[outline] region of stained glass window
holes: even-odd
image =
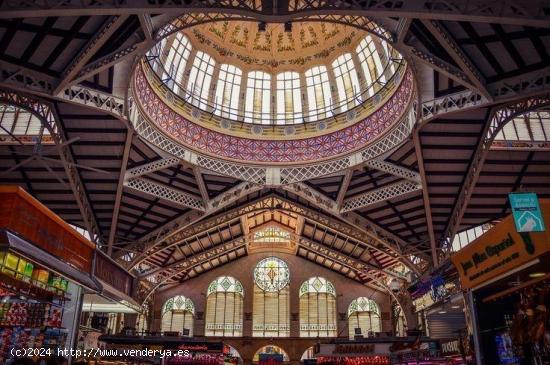
[[[191,69],[187,87],[188,95],[187,96],[192,104],[200,108],[205,108],[209,95],[209,90],[215,66],[215,61],[211,56],[203,52],[198,51],[193,62],[193,66]]]
[[[361,92],[356,70],[350,53],[345,53],[337,58],[332,64],[337,86],[339,99],[339,105],[342,112],[355,105],[358,105],[361,101],[360,92]]]
[[[332,102],[331,93],[327,69],[325,66],[315,66],[305,72],[309,109],[309,121],[314,121],[332,116]]]
[[[205,333],[206,336],[242,336],[243,316],[243,286],[239,281],[232,277],[226,276],[222,276],[213,281],[208,287],[207,292],[206,318]]]
[[[355,329],[359,328],[363,336],[367,337],[370,332],[376,333],[381,331],[381,320],[379,307],[375,301],[369,298],[364,297],[360,297],[353,300],[348,307],[348,323],[350,339],[353,339],[355,335]]]
[[[256,266],[254,270],[254,284],[253,317],[253,336],[258,337],[286,337],[290,336],[289,287],[290,277],[289,268],[285,262],[275,257],[269,257],[260,261]]]
[[[162,308],[161,330],[164,332],[168,331],[173,332],[179,332],[182,336],[187,329],[189,332],[188,336],[192,336],[193,332],[193,328],[195,309],[193,302],[189,299],[181,295],[178,295],[166,301]]]
[[[191,45],[187,37],[186,37],[181,33],[177,33],[171,46],[167,56],[164,62],[164,68],[165,72],[162,78],[163,80],[172,79],[174,82],[171,89],[178,95],[180,84],[182,80],[186,64],[191,51]]]
[[[276,124],[283,124],[302,123],[302,105],[300,85],[300,75],[296,72],[285,72],[277,74],[277,115]]]
[[[227,118],[236,119],[238,115],[239,95],[242,76],[242,71],[238,68],[232,65],[226,64],[222,64],[220,67],[219,78],[217,84],[215,96],[215,103],[216,105],[215,114]]]
[[[289,232],[284,230],[277,227],[268,227],[260,231],[254,232],[254,241],[260,243],[289,243],[291,236]]]
[[[245,116],[244,121],[250,123],[256,123],[269,124],[271,119],[270,111],[271,113],[271,75],[267,73],[259,71],[253,71],[248,73],[245,108]]]
[[[288,285],[290,281],[290,273],[287,264],[283,261],[275,257],[268,257],[268,258],[261,260],[254,269],[254,282],[263,290],[267,292],[276,292],[282,289]]]
[[[321,277],[312,277],[302,284],[299,291],[300,313],[300,337],[337,337],[336,307],[336,296],[335,289],[332,283]]]

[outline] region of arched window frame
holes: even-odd
[[[290,124],[301,123],[303,115],[301,93],[300,74],[297,72],[287,71],[277,74],[276,79],[276,89],[277,111],[275,124]]]
[[[169,331],[183,333],[183,329],[185,328],[189,330],[189,336],[193,336],[193,331],[195,311],[194,303],[188,298],[182,295],[177,295],[167,300],[164,304],[161,311],[161,328],[163,332]],[[173,322],[174,314],[183,314],[183,319],[182,328],[176,328]],[[166,322],[165,317],[170,313],[170,322],[169,327]]]
[[[313,121],[330,117],[333,115],[333,104],[327,67],[321,64],[320,66],[316,66],[309,69],[305,72],[306,88],[307,92],[309,109],[308,114],[309,121]]]
[[[381,58],[375,44],[375,41],[371,35],[367,35],[359,44],[356,49],[357,54],[366,80],[366,85],[370,85],[367,89],[367,94],[369,97],[379,90],[381,84],[386,82],[386,78],[384,74],[384,68],[382,64]],[[395,72],[395,67],[392,71]]]
[[[206,109],[208,101],[209,92],[214,72],[216,61],[208,54],[198,50],[192,64],[187,85],[187,93],[186,97],[191,104],[202,109]]]
[[[333,284],[324,278],[320,277],[312,277],[305,281],[300,287],[299,291],[300,313],[300,337],[337,337],[337,320],[336,297],[336,291]]]
[[[235,337],[242,336],[243,322],[243,305],[244,291],[242,283],[235,278],[228,276],[220,276],[210,283],[207,289],[207,298],[205,324],[205,335],[210,336]],[[219,316],[221,316],[221,322]]]
[[[260,71],[250,71],[247,76],[247,83],[245,105],[245,110],[244,121],[248,123],[256,123],[269,124],[272,117],[271,114],[271,74]]]
[[[253,337],[290,337],[290,274],[288,266],[284,261],[276,257],[268,257],[258,262],[254,269],[253,325]],[[275,275],[267,270],[276,270]]]
[[[192,49],[191,43],[187,37],[181,33],[177,33],[165,59],[163,64],[164,68],[163,81],[171,80],[170,85],[175,94],[178,94],[180,89],[180,84],[183,78],[186,65]]]
[[[338,57],[332,62],[332,66],[336,82],[338,92],[340,112],[343,112],[361,103],[361,87],[351,53],[344,53]]]
[[[375,332],[381,332],[381,319],[379,306],[374,300],[364,297],[359,297],[351,301],[348,307],[348,322],[350,339],[354,338],[355,334],[354,330],[358,327],[362,329],[362,335],[366,337],[370,331]],[[361,326],[361,322],[365,320],[364,313],[368,314],[368,322],[366,326]],[[355,321],[354,325],[351,321]]]
[[[242,70],[234,65],[228,64],[222,64],[220,67],[219,76],[217,81],[214,105],[215,103],[215,109],[214,113],[225,118],[237,119],[239,112],[239,108],[238,108],[240,96],[240,91],[242,79]]]

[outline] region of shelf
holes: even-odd
[[[31,283],[27,283],[0,272],[0,287],[9,292],[16,293],[8,296],[15,297],[24,296],[37,301],[43,302],[60,307],[63,306],[63,303],[71,300],[67,296],[58,294],[39,287]],[[55,301],[63,302],[61,303],[56,303]]]

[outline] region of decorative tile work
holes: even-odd
[[[149,84],[144,73],[142,66],[136,69],[134,80],[135,91],[142,109],[148,115],[148,119],[171,138],[188,147],[217,157],[236,160],[243,162],[274,163],[313,162],[352,152],[367,145],[375,140],[396,123],[407,109],[413,94],[413,77],[410,69],[406,71],[401,84],[392,97],[375,112],[365,119],[346,128],[327,134],[309,138],[296,140],[258,140],[227,135],[217,132],[196,124],[186,119],[172,109],[160,99]]]

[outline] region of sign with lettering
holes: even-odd
[[[441,353],[443,356],[447,356],[460,355],[460,340],[458,339],[451,339],[453,340],[442,341],[441,344]]]
[[[97,251],[95,265],[95,274],[94,276],[123,293],[129,296],[132,296],[133,277],[125,270],[105,256],[101,251]]]
[[[545,231],[545,227],[544,222],[540,208],[538,198],[535,193],[509,193],[509,199],[516,228],[518,232],[540,232]]]
[[[91,273],[93,255],[95,250],[95,246],[72,228],[60,218],[27,193],[21,188],[14,186],[0,186],[0,229],[8,229],[31,243],[84,272]]]
[[[526,263],[545,253],[550,251],[550,235],[546,232],[517,232],[513,216],[509,215],[490,230],[475,240],[451,257],[453,263],[459,272],[461,284],[463,289],[471,288],[483,283],[514,268]],[[546,221],[550,221],[550,200],[542,200],[540,205],[542,209],[542,216]]]

